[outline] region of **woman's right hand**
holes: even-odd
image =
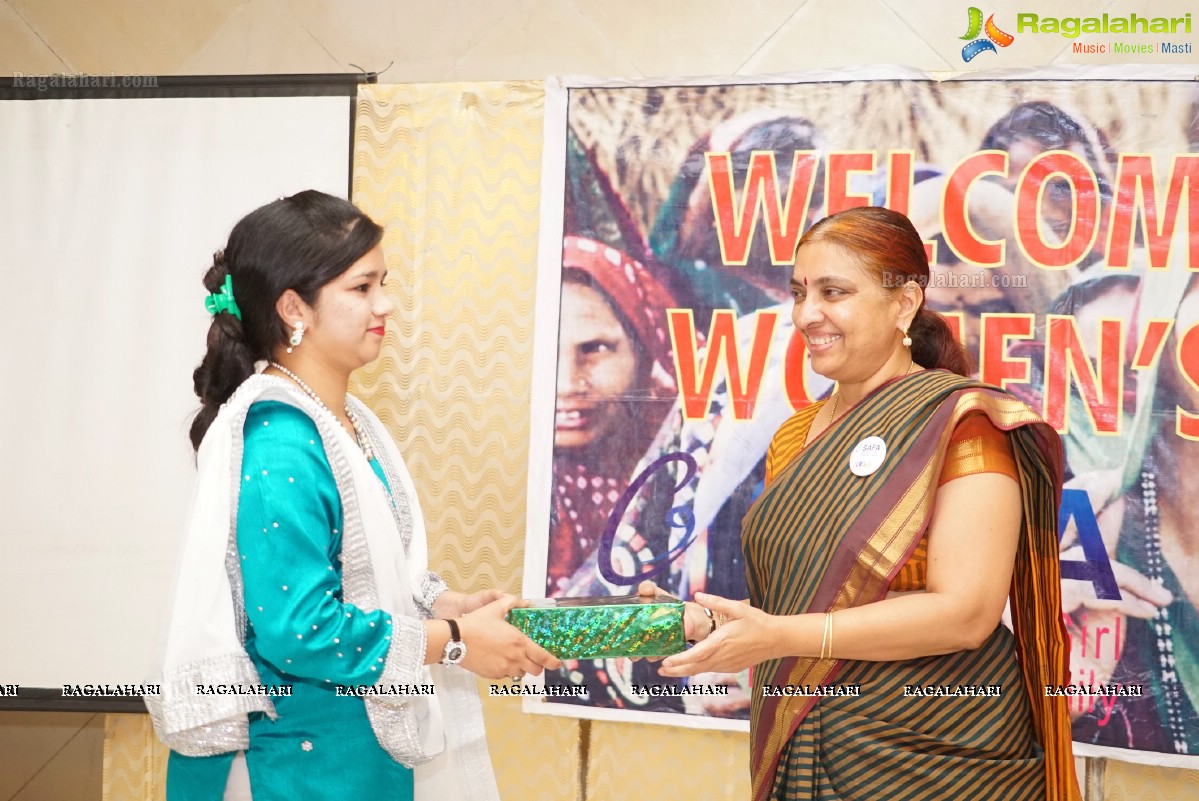
[[[562,661],[531,640],[521,631],[506,621],[505,617],[510,610],[526,603],[516,596],[506,595],[458,618],[458,625],[467,651],[462,663],[464,668],[484,678],[494,679],[522,676],[526,674],[539,675],[545,668],[558,669]]]

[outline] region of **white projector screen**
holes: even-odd
[[[66,684],[138,684],[151,680],[156,670],[194,466],[186,429],[197,406],[190,375],[203,354],[208,323],[201,278],[238,218],[261,204],[308,187],[345,197],[349,184],[351,89],[334,96],[0,100],[0,382],[0,685],[59,689]]]

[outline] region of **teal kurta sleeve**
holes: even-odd
[[[263,402],[252,405],[244,426],[244,449],[237,519],[237,538],[249,626],[246,644],[281,674],[335,684],[376,684],[384,673],[393,630],[391,614],[378,610],[368,612],[342,601],[340,554],[342,512],[336,484],[314,422],[299,409],[279,402]],[[409,676],[388,675],[389,680],[417,683],[416,672]],[[398,637],[407,627],[396,627]]]

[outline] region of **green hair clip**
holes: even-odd
[[[215,315],[221,312],[228,312],[241,321],[242,315],[234,297],[231,275],[227,274],[222,285],[220,292],[209,294],[205,300],[205,308],[211,314]]]

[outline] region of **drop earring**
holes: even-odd
[[[907,348],[910,348],[912,345],[912,338],[908,335],[908,330],[905,326],[904,332],[904,336],[902,340],[902,345]]]
[[[287,353],[292,353],[294,348],[300,345],[304,336],[305,326],[302,320],[297,320],[293,325],[293,331],[289,339],[289,346],[286,350]]]

